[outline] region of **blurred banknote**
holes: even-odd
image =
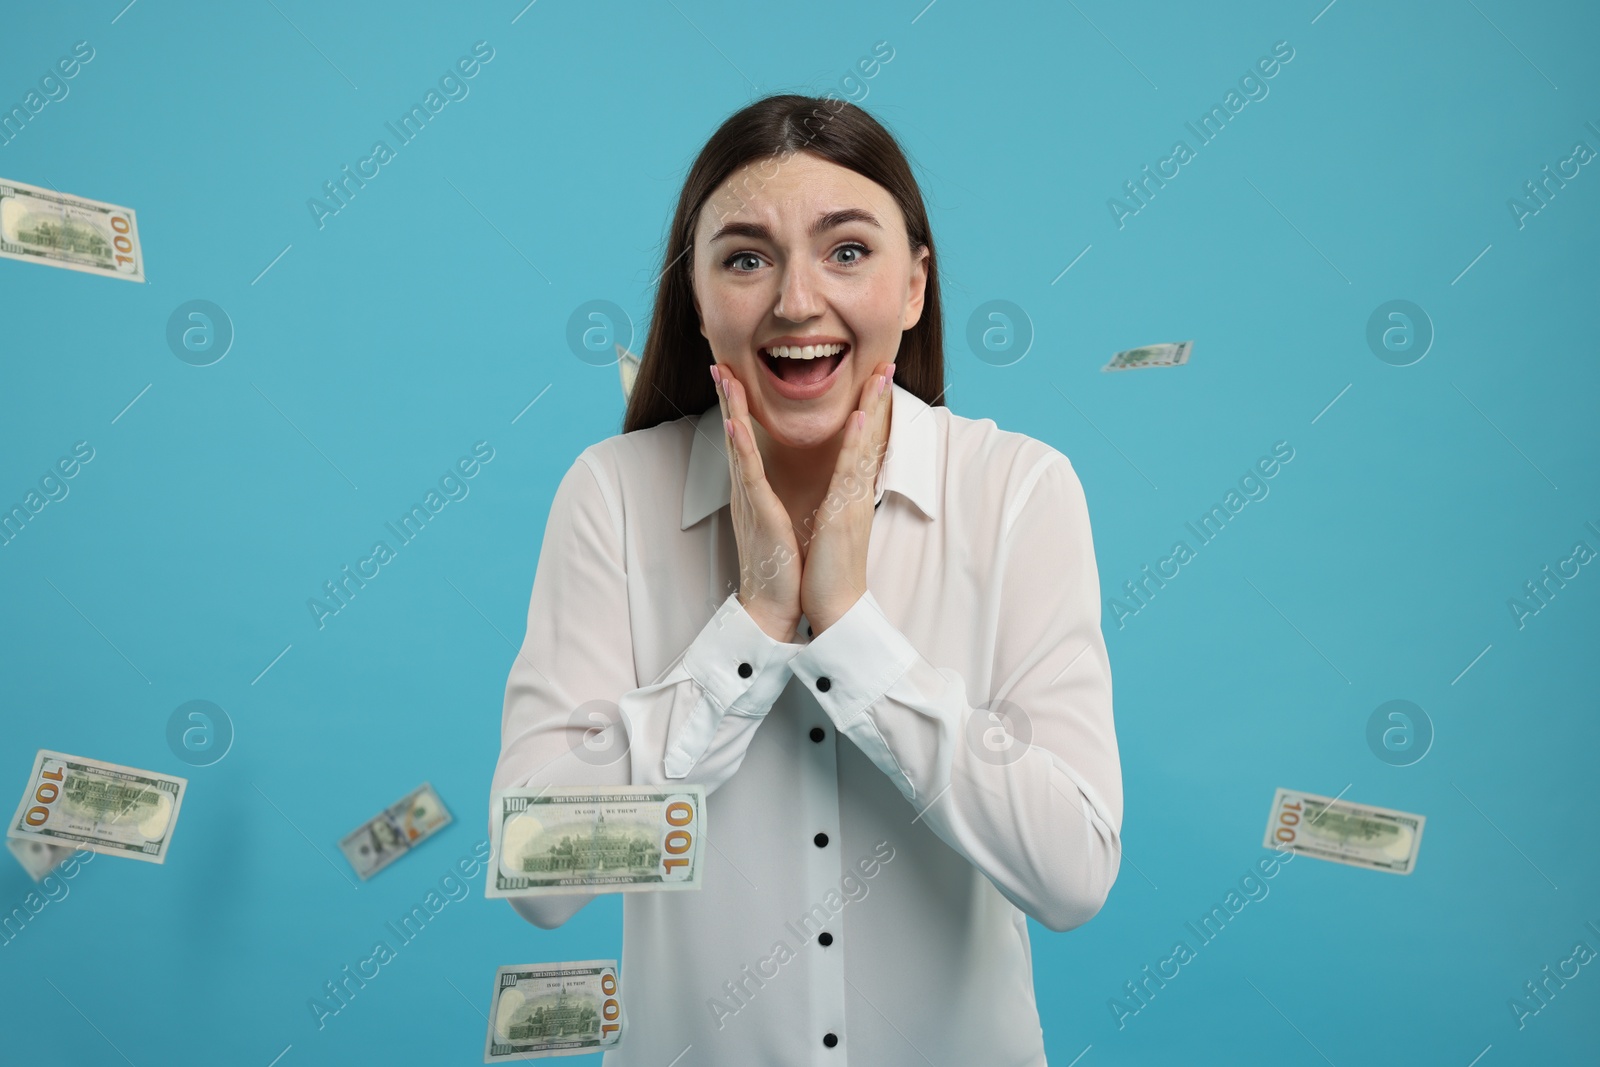
[[[491,873],[486,879],[486,897],[503,897],[700,888],[705,824],[705,794],[703,785],[687,784],[676,787],[635,786],[508,789],[491,795]]]
[[[48,844],[43,841],[8,838],[6,843],[8,848],[35,881],[40,881],[63,860],[74,852],[73,848]]]
[[[340,849],[362,879],[366,879],[392,862],[451,822],[452,816],[430,784],[426,783],[367,822],[340,841]]]
[[[40,749],[22,799],[7,832],[8,838],[72,848],[77,847],[148,862],[163,863],[178,816],[188,779]]]
[[[131,209],[0,178],[0,256],[143,283],[145,279],[135,211]]]
[[[1120,371],[1146,367],[1175,366],[1186,363],[1193,346],[1193,339],[1179,343],[1165,343],[1145,346],[1117,352],[1101,370],[1106,371]]]
[[[617,344],[618,363],[622,389],[625,401],[630,397],[640,364],[640,357],[630,352],[622,344]]]
[[[624,1021],[616,960],[589,961],[500,967],[496,974],[484,1062],[490,1064],[527,1058],[582,1054],[616,1048],[622,1039]]]
[[[1289,849],[1302,854],[1340,863],[1407,875],[1414,870],[1425,820],[1424,816],[1348,802],[1281,788],[1275,794],[1263,847]]]

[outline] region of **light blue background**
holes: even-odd
[[[0,953],[6,1063],[260,1064],[479,1063],[492,975],[499,964],[618,956],[621,898],[599,899],[558,931],[538,931],[474,884],[320,1031],[307,1004],[480,841],[504,694],[552,491],[578,451],[620,429],[617,369],[586,365],[565,344],[572,309],[605,298],[645,323],[666,226],[687,165],[724,116],[769,91],[828,92],[882,39],[895,49],[862,102],[901,138],[923,183],[943,264],[951,409],[1044,439],[1070,457],[1086,487],[1104,595],[1115,595],[1281,439],[1296,456],[1124,629],[1106,616],[1126,798],[1123,872],[1098,918],[1066,935],[1032,925],[1037,996],[1051,1064],[1536,1064],[1594,1063],[1600,1052],[1600,964],[1590,964],[1520,1031],[1507,1002],[1600,924],[1600,859],[1593,819],[1600,566],[1590,564],[1519,630],[1506,601],[1600,523],[1595,424],[1600,164],[1591,163],[1519,230],[1506,201],[1581,140],[1600,150],[1596,8],[1579,3],[1267,4],[830,4],[763,9],[717,0],[617,3],[454,4],[109,2],[11,11],[0,44],[0,102],[8,108],[84,38],[96,56],[0,155],[0,175],[136,208],[148,285],[0,260],[0,501],[9,509],[79,439],[96,457],[0,556],[6,625],[0,804],[42,746],[187,776],[190,788],[165,866],[97,858]],[[1280,785],[1427,815],[1418,869],[1406,877],[1299,859],[1119,1031],[1107,1006],[1256,862],[1270,799]],[[321,631],[305,604],[481,439],[496,458]],[[305,205],[481,39],[495,59],[323,229]],[[1169,147],[1280,39],[1296,52],[1255,101],[1120,230],[1105,202]],[[415,853],[354,889],[337,839],[425,779],[440,789],[457,822]],[[1438,732],[1428,756],[1403,769],[1377,760],[1364,738],[1372,709],[1395,697],[1421,704]],[[223,761],[191,769],[167,749],[167,716],[191,698],[220,703],[238,732]],[[224,306],[238,334],[226,359],[197,369],[167,350],[167,317],[191,298]],[[1391,298],[1419,303],[1437,333],[1425,359],[1394,368],[1367,348],[1367,316]],[[999,368],[966,348],[967,319],[994,298],[1023,307],[1035,334],[1026,358]],[[1188,366],[1113,375],[1099,369],[1119,348],[1194,337]],[[4,860],[0,909],[20,905],[34,883]]]

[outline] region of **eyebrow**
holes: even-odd
[[[860,208],[848,208],[823,213],[814,220],[808,232],[812,238],[827,230],[853,222],[860,222],[879,229],[883,228],[876,216],[870,212]],[[714,243],[722,238],[736,236],[776,243],[770,230],[761,222],[728,222],[713,233],[708,243]]]

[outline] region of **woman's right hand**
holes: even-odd
[[[766,634],[781,642],[792,642],[799,622],[802,562],[791,519],[765,477],[760,453],[756,444],[743,386],[728,368],[713,362],[711,368],[723,417],[731,480],[730,507],[740,564],[739,602]]]

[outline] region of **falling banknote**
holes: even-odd
[[[38,751],[26,791],[6,834],[8,838],[70,848],[74,846],[148,862],[164,863],[188,779],[46,750]]]
[[[617,344],[618,363],[622,389],[626,402],[630,397],[640,364],[640,357],[630,352],[622,344]]]
[[[484,1062],[490,1064],[527,1058],[582,1054],[616,1048],[622,1039],[625,1022],[616,960],[589,961],[500,967],[496,973]]]
[[[430,784],[425,783],[400,801],[392,805],[340,841],[340,849],[360,877],[365,880],[453,821],[452,816]]]
[[[485,881],[487,898],[700,888],[706,814],[704,787],[696,783],[673,788],[641,786],[510,789],[494,793],[491,799],[491,875]]]
[[[74,848],[49,844],[36,840],[22,840],[14,838],[8,838],[6,843],[8,848],[35,881],[40,881],[63,860],[74,852]]]
[[[1280,788],[1276,791],[1263,847],[1292,850],[1302,854],[1354,866],[1406,875],[1414,871],[1425,820],[1424,816],[1370,806]]]
[[[142,283],[145,279],[136,216],[132,209],[0,178],[0,256]]]
[[[1117,352],[1101,371],[1121,371],[1149,367],[1185,365],[1194,344],[1193,339],[1179,343],[1165,343],[1145,346]]]

